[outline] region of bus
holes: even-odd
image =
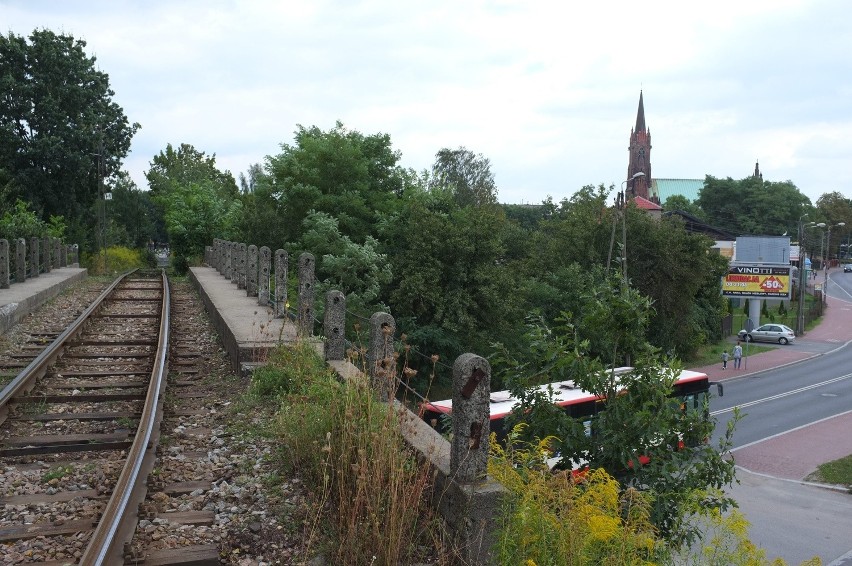
[[[605,399],[580,388],[571,380],[535,386],[542,392],[546,394],[549,388],[552,392],[554,404],[560,407],[572,418],[582,420],[587,435],[592,435],[592,418],[604,409]],[[718,396],[723,396],[723,388],[721,383],[711,382],[705,373],[688,370],[682,370],[675,382],[671,396],[680,400],[682,410],[696,410],[705,411],[709,397],[711,385],[716,385]],[[496,434],[498,440],[504,441],[508,433],[505,427],[505,420],[518,402],[508,391],[499,391],[490,393],[490,430]],[[421,417],[434,428],[443,433],[449,432],[449,428],[447,416],[452,414],[452,399],[428,402],[421,406]],[[629,374],[633,367],[619,367],[608,371],[619,377]],[[709,414],[704,415],[709,419]]]

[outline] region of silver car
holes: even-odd
[[[780,344],[785,345],[795,340],[795,332],[790,328],[781,324],[769,323],[771,324],[765,324],[755,329],[749,333],[745,330],[741,330],[738,334],[739,338],[748,342],[755,341],[777,342]]]

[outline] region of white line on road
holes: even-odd
[[[844,375],[825,381],[775,395],[741,404],[736,406],[711,412],[711,415],[714,416],[726,413],[731,412],[735,409],[739,409],[782,398],[788,396],[800,393],[820,387],[842,381],[852,377],[852,373]]]

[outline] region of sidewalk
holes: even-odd
[[[848,434],[852,427],[852,410],[844,414],[826,419],[734,450],[736,465],[748,471],[788,480],[801,481],[821,464],[841,458],[852,454],[852,435]],[[734,370],[732,360],[728,364],[728,369],[722,371],[720,362],[691,370],[706,373],[713,382],[755,374],[829,353],[852,341],[852,302],[829,296],[827,308],[819,325],[796,339],[798,344],[815,344],[814,351],[791,350],[782,347],[743,358],[741,370]]]

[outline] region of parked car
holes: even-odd
[[[780,344],[785,345],[795,340],[795,332],[790,328],[784,325],[772,323],[763,325],[755,329],[750,333],[745,330],[741,330],[738,334],[740,339],[748,342],[755,341],[777,342]]]
[[[844,274],[845,273],[852,272],[852,264],[845,264],[843,267]]]

